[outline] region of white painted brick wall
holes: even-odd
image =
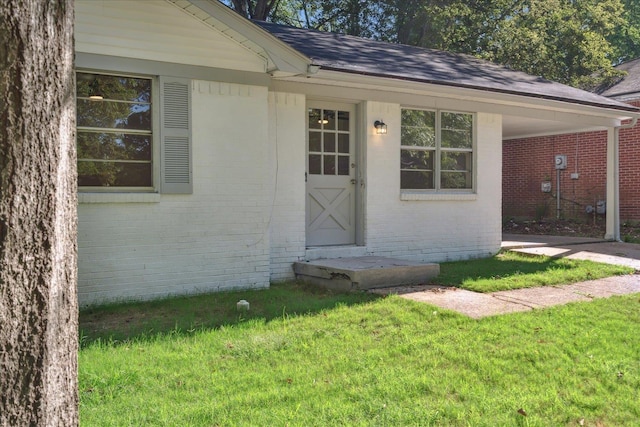
[[[139,198],[140,202],[131,202],[131,195],[124,195],[120,204],[116,195],[81,195],[81,200],[104,201],[108,203],[79,203],[79,280],[78,289],[80,304],[84,305],[111,300],[156,298],[171,294],[203,292],[253,287],[260,288],[269,286],[270,264],[269,218],[272,204],[268,197],[269,189],[270,151],[265,136],[268,131],[267,88],[194,81],[192,102],[194,191],[193,195],[162,195],[149,199],[148,195]]]
[[[269,97],[269,129],[271,182],[270,201],[272,205],[270,218],[271,264],[271,281],[289,280],[294,277],[292,263],[304,258],[305,252],[305,183],[304,179],[306,148],[306,100],[304,95],[286,93],[270,92]]]
[[[365,124],[383,118],[388,126],[388,135],[376,135],[372,127],[368,127],[366,153],[366,174],[367,180],[365,236],[368,253],[411,260],[436,262],[474,258],[492,255],[500,249],[501,227],[501,115],[477,113],[477,161],[476,165],[477,195],[456,197],[461,200],[417,200],[401,200],[399,164],[400,152],[400,105],[375,102],[367,102],[365,112]],[[462,104],[460,110],[465,111]]]

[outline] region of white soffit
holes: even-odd
[[[603,126],[597,126],[574,123],[566,121],[559,121],[545,120],[528,117],[521,117],[517,116],[503,115],[502,125],[503,135],[503,140],[507,140],[531,137],[583,132],[602,130],[607,128]]]

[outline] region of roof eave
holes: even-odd
[[[489,93],[501,94],[534,99],[562,103],[579,106],[592,107],[614,111],[625,112],[623,119],[631,119],[636,117],[640,118],[640,109],[631,105],[622,105],[618,106],[609,104],[602,104],[586,101],[559,97],[549,96],[525,92],[513,91],[487,87],[426,79],[412,78],[404,76],[392,76],[385,74],[351,70],[340,68],[336,68],[329,66],[322,66],[322,70],[355,75],[386,79],[396,81],[412,82],[417,83],[448,87],[478,91]]]
[[[269,58],[270,62],[274,68],[266,71],[283,75],[305,75],[307,74],[312,61],[306,56],[263,29],[216,0],[185,0],[194,6],[205,12],[212,17],[218,20],[235,32],[261,47]]]

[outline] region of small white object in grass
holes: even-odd
[[[241,300],[237,302],[237,310],[240,311],[249,311],[250,307],[250,303],[245,300]]]

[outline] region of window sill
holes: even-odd
[[[161,197],[159,193],[118,193],[96,192],[78,192],[78,203],[81,204],[106,203],[159,203]]]
[[[477,193],[429,193],[419,192],[401,191],[400,200],[405,201],[473,201],[477,200]]]

